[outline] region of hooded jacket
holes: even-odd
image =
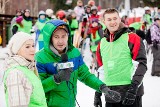
[[[79,80],[84,83],[88,86],[98,91],[99,91],[99,86],[103,84],[103,82],[96,78],[95,75],[90,73],[88,68],[84,62],[83,63],[83,59],[78,49],[77,49],[72,45],[71,40],[70,30],[67,24],[64,22],[60,20],[54,20],[47,22],[43,29],[44,43],[44,49],[41,50],[37,53],[36,54],[35,58],[37,63],[36,65],[38,69],[39,74],[42,81],[43,86],[47,99],[48,107],[74,107],[76,106],[75,102],[75,98],[77,93],[77,80]],[[60,55],[56,54],[56,52],[53,52],[50,47],[51,47],[51,41],[52,33],[58,26],[62,26],[60,25],[65,25],[67,28],[69,32],[68,43],[68,48],[66,48],[66,53],[68,56],[68,60],[69,62],[73,62],[74,65],[72,73],[69,82],[64,81],[59,84],[55,84],[57,83],[54,81],[53,75],[57,73],[56,63],[60,63],[61,62],[61,58]],[[62,102],[63,100],[63,104]]]
[[[153,41],[156,40],[159,44],[160,42],[160,27],[157,22],[154,22],[150,28],[151,34],[151,40]]]

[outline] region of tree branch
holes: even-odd
[[[5,4],[10,1],[11,0],[7,0],[5,3]]]

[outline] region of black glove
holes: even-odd
[[[138,89],[138,85],[134,84],[133,82],[129,87],[128,91],[126,93],[123,101],[122,102],[123,105],[131,105],[135,102],[136,96]]]
[[[102,93],[100,93],[96,91],[95,93],[94,100],[94,106],[97,107],[102,107],[102,103],[101,99]]]
[[[158,50],[158,41],[154,40],[153,43],[153,47]]]
[[[66,69],[58,71],[58,73],[54,75],[53,74],[55,82],[58,83],[59,83],[63,81],[69,81],[70,79],[70,77],[72,70],[73,69],[70,68]]]
[[[109,89],[105,84],[104,84],[100,86],[100,89],[103,94],[104,92],[105,98],[106,98],[111,101],[116,102],[114,103],[119,102],[121,101],[121,97],[120,93]]]

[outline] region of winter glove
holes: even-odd
[[[102,103],[101,99],[102,93],[100,93],[96,91],[95,93],[94,100],[94,106],[97,107],[102,107]]]
[[[63,81],[69,81],[70,79],[70,77],[72,69],[71,68],[67,68],[69,69],[66,69],[58,71],[58,73],[54,75],[53,76],[56,83],[59,83]]]
[[[123,105],[131,105],[135,102],[136,96],[138,89],[138,85],[134,84],[133,82],[129,87],[128,91],[126,93],[123,101],[122,102]]]
[[[116,102],[120,102],[121,101],[121,97],[120,93],[117,92],[109,89],[105,84],[104,84],[100,86],[100,89],[103,94],[104,92],[105,98],[106,98],[111,101]]]
[[[38,35],[42,32],[38,29],[36,31],[37,36]]]
[[[95,42],[91,42],[91,46],[95,46],[96,45]]]
[[[153,47],[158,50],[158,41],[154,40],[153,43]]]

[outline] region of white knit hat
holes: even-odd
[[[46,16],[47,14],[50,18],[53,14],[55,12],[51,9],[47,9],[46,12]]]
[[[8,54],[15,55],[17,54],[19,50],[26,41],[32,39],[30,40],[34,40],[34,38],[29,34],[22,32],[17,32],[17,33],[13,35],[13,36],[10,40],[8,46],[10,53]]]

